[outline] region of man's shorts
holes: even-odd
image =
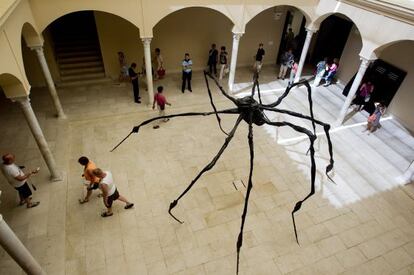
[[[113,202],[114,201],[118,199],[119,198],[119,194],[117,190],[117,188],[114,193],[115,194],[113,194],[107,198],[107,207],[110,208],[112,206]]]
[[[19,192],[20,198],[25,199],[29,198],[32,194],[32,192],[28,184],[27,183],[26,181],[22,186],[14,188]]]
[[[89,190],[95,190],[99,188],[99,183],[93,183],[93,185],[90,185],[86,188]]]

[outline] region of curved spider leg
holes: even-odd
[[[231,96],[225,91],[216,78],[211,75],[210,73],[206,72],[205,71],[205,75],[209,76],[215,83],[218,87],[223,95],[231,101],[236,105],[237,105],[237,99]]]
[[[248,183],[245,200],[243,212],[241,218],[241,224],[240,231],[238,236],[237,245],[237,269],[236,274],[238,274],[239,270],[239,264],[240,250],[242,246],[243,238],[243,233],[247,212],[250,193],[253,186],[252,179],[253,168],[254,154],[253,132],[252,119],[253,113],[251,112],[250,111],[249,124],[248,139],[250,154],[250,167]]]
[[[260,88],[259,84],[258,79],[256,79],[255,84],[256,86],[257,84],[258,95],[259,99],[259,103],[262,104],[261,93],[260,92]]]
[[[187,193],[203,174],[213,168],[216,163],[223,153],[234,136],[235,133],[239,125],[243,118],[241,114],[237,120],[233,128],[229,133],[229,134],[226,138],[224,143],[217,154],[214,157],[197,175],[191,182],[178,198],[171,202],[169,208],[168,212],[174,219],[180,223],[184,223],[178,219],[171,213],[172,209],[176,206],[179,200]]]
[[[263,105],[263,106],[270,107],[275,107],[281,103],[284,98],[288,95],[290,91],[293,87],[298,86],[305,85],[307,89],[308,99],[310,112],[310,116],[314,119],[313,106],[312,95],[311,97],[312,90],[308,80],[304,79],[301,80],[287,87],[285,92],[280,96],[276,102],[267,105]],[[312,120],[313,133],[316,134],[316,126],[314,121]],[[307,156],[310,150],[310,149],[310,147],[306,153]]]
[[[224,134],[228,136],[228,134],[222,127],[221,123],[221,119],[217,112],[217,110],[215,104],[214,104],[212,95],[209,84],[207,77],[207,73],[208,72],[204,71],[204,76],[206,84],[209,97],[210,101],[210,103],[215,113],[218,123],[220,129]]]
[[[333,153],[333,149],[329,131],[330,129],[330,125],[328,124],[312,118],[312,117],[295,112],[287,110],[281,109],[276,108],[262,107],[263,110],[279,113],[282,113],[296,117],[304,118],[304,119],[313,121],[317,124],[323,126],[326,138],[327,138],[329,155],[330,155],[329,165],[327,165],[325,173],[329,180],[336,184],[334,180],[330,177],[328,173],[332,170],[334,166]],[[306,154],[308,154],[309,150],[308,151]]]
[[[316,169],[314,144],[316,137],[312,132],[305,128],[293,124],[285,121],[280,122],[276,122],[266,121],[266,124],[274,126],[279,127],[287,126],[290,127],[296,131],[299,132],[306,134],[309,138],[310,142],[310,148],[311,170],[311,190],[309,194],[303,199],[297,202],[291,214],[294,228],[295,237],[298,244],[299,244],[297,235],[297,231],[294,214],[301,208],[303,202],[304,202],[315,193],[315,187]]]
[[[146,120],[140,124],[136,126],[134,126],[131,132],[114,147],[110,152],[112,152],[120,146],[127,138],[134,133],[138,133],[139,129],[143,126],[148,124],[154,121],[166,118],[182,117],[189,116],[206,116],[211,115],[216,113],[216,112],[189,112],[185,113],[175,114],[156,117]],[[230,108],[232,109],[220,110],[222,111],[217,111],[217,113],[223,114],[238,114],[239,112],[237,108]]]

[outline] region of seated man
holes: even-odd
[[[327,64],[328,69],[328,73],[326,77],[324,77],[325,83],[324,85],[325,87],[331,84],[334,77],[337,71],[338,67],[339,60],[336,58],[335,58],[330,66],[328,65]]]

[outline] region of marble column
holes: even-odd
[[[152,67],[151,52],[150,45],[152,38],[142,38],[142,40],[144,47],[144,53],[145,63],[146,75],[148,94],[148,103],[151,107],[152,104],[153,98],[154,97],[153,92],[153,84]]]
[[[35,51],[37,55],[40,64],[43,72],[43,74],[46,80],[50,94],[52,98],[55,109],[56,109],[58,118],[64,119],[67,117],[66,116],[61,105],[52,77],[44,54],[43,47],[41,46],[37,46],[35,47],[31,47],[31,49]]]
[[[307,55],[309,47],[312,37],[315,32],[315,30],[313,30],[307,29],[306,32],[307,32],[306,37],[303,48],[302,49],[300,60],[298,65],[298,69],[296,74],[294,82],[300,81],[298,80],[300,79],[302,72],[303,68]]]
[[[234,90],[233,89],[234,82],[236,69],[237,59],[239,44],[240,38],[242,37],[243,33],[233,33],[233,42],[231,56],[230,68],[228,84],[229,88],[230,91]]]
[[[25,272],[26,274],[35,275],[47,275],[43,270],[39,264],[33,257],[27,249],[21,242],[18,238],[10,228],[1,215],[0,216],[0,244],[4,249],[17,263]]]
[[[360,57],[361,61],[361,63],[358,71],[353,82],[348,94],[343,105],[341,109],[337,120],[335,123],[336,126],[340,126],[343,122],[347,113],[349,107],[360,85],[364,75],[369,65],[372,60],[369,60],[363,57]]]
[[[33,135],[41,153],[47,165],[50,172],[52,181],[57,181],[61,180],[61,177],[56,166],[55,160],[50,150],[47,142],[44,136],[34,112],[31,105],[29,97],[21,97],[12,99],[18,102],[23,112],[29,127]]]

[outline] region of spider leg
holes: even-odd
[[[275,126],[280,127],[286,126],[290,127],[296,131],[299,132],[306,134],[309,138],[310,142],[310,148],[311,170],[311,190],[309,194],[303,199],[297,202],[291,214],[294,228],[295,237],[298,244],[299,244],[297,235],[297,231],[296,227],[295,218],[294,214],[301,208],[303,202],[305,201],[315,193],[315,183],[316,169],[314,144],[316,137],[312,132],[307,129],[293,124],[288,122],[283,121],[281,122],[276,122],[266,121],[266,124]]]
[[[114,147],[110,152],[112,152],[120,146],[127,138],[134,133],[138,133],[139,129],[143,126],[148,124],[154,121],[166,118],[182,117],[189,116],[206,116],[211,115],[216,113],[227,114],[238,114],[239,112],[237,108],[231,108],[233,109],[228,109],[215,112],[191,112],[176,114],[162,116],[156,117],[146,120],[140,124],[136,126],[134,126],[131,132]]]
[[[214,105],[212,94],[210,89],[209,82],[207,77],[207,73],[208,72],[204,71],[204,76],[207,88],[208,94],[209,95],[210,103],[215,113],[218,123],[219,127],[222,132],[228,136],[228,134],[222,127],[221,123],[221,119],[217,112],[217,110],[215,104]]]
[[[237,120],[233,128],[229,133],[229,134],[226,138],[224,143],[217,154],[214,157],[198,174],[191,182],[178,198],[171,202],[170,205],[168,212],[174,219],[180,223],[184,223],[178,219],[171,213],[172,209],[176,206],[179,200],[187,193],[203,174],[213,168],[216,163],[223,153],[234,136],[235,133],[238,127],[238,126],[242,120],[242,115],[240,115]]]
[[[237,242],[237,270],[236,274],[238,274],[239,270],[239,262],[240,250],[242,246],[243,238],[243,231],[247,213],[249,198],[251,190],[253,186],[252,179],[253,168],[254,154],[253,132],[252,119],[252,112],[250,112],[249,125],[248,139],[250,154],[250,167],[249,176],[246,194],[243,212],[241,218],[241,226]]]
[[[230,100],[236,105],[237,105],[237,99],[231,96],[225,91],[224,90],[223,88],[215,77],[213,77],[210,73],[206,72],[205,71],[205,75],[209,76],[215,83],[218,87],[223,95]]]
[[[330,125],[326,123],[320,121],[309,116],[305,115],[295,112],[287,110],[275,108],[264,107],[261,109],[268,111],[279,113],[283,113],[291,116],[298,117],[308,120],[312,121],[317,124],[321,126],[323,126],[326,138],[327,138],[329,155],[330,155],[329,165],[327,165],[325,173],[329,180],[330,180],[334,183],[336,182],[330,177],[328,173],[332,170],[334,166],[333,153],[332,144],[329,131],[330,129]],[[310,148],[306,154],[307,155],[310,150]]]

